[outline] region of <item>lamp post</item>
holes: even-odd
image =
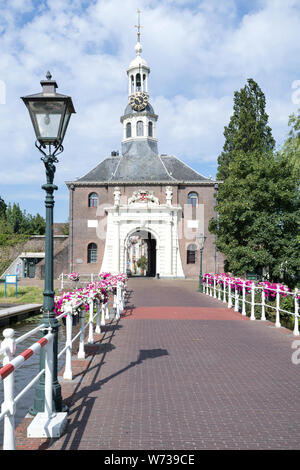
[[[196,235],[196,239],[198,243],[200,251],[200,267],[199,280],[198,291],[201,292],[202,292],[202,258],[203,250],[206,238],[203,233],[199,233]]]
[[[42,92],[40,93],[26,96],[21,98],[25,104],[29,112],[36,136],[36,140],[35,145],[42,154],[41,159],[45,165],[46,177],[46,183],[42,187],[46,193],[45,203],[46,213],[45,258],[45,277],[43,297],[44,296],[42,311],[43,311],[43,316],[41,323],[47,327],[51,327],[54,334],[53,349],[53,411],[59,412],[62,411],[62,404],[61,387],[57,378],[57,366],[58,334],[59,322],[55,319],[54,306],[53,261],[53,223],[54,191],[59,188],[53,184],[56,167],[55,165],[58,161],[57,156],[64,151],[62,144],[71,115],[75,111],[71,97],[56,93],[57,83],[53,79],[49,71],[46,76],[46,80],[41,80]],[[43,373],[36,388],[34,404],[29,412],[34,415],[44,411],[45,377]],[[40,355],[40,370],[44,369],[45,363],[45,354],[43,348]],[[43,330],[42,333],[46,334],[47,330]]]

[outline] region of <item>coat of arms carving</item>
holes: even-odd
[[[145,190],[141,189],[141,190],[133,192],[133,194],[128,200],[128,204],[139,203],[150,203],[154,205],[158,205],[160,204],[158,198],[154,195],[152,191]]]

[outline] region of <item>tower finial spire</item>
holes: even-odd
[[[140,29],[144,26],[141,26],[140,21],[140,15],[141,11],[138,9],[137,8],[138,20],[138,24],[134,26],[137,28],[137,42],[140,42]]]

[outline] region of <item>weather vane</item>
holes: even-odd
[[[138,9],[137,8],[138,18],[138,25],[135,25],[135,26],[137,29],[138,42],[140,42],[140,30],[143,26],[140,25],[140,15],[141,11]]]

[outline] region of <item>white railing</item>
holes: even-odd
[[[0,370],[0,382],[3,381],[4,399],[1,408],[0,421],[4,420],[3,450],[15,450],[15,421],[16,405],[29,389],[36,384],[41,376],[45,373],[45,409],[38,421],[38,425],[27,427],[27,437],[60,437],[57,433],[59,418],[61,414],[60,430],[63,431],[66,421],[66,413],[53,413],[52,408],[53,357],[53,332],[42,324],[18,338],[14,338],[16,332],[10,328],[3,330],[4,339],[1,344],[0,352],[3,358],[3,366]],[[57,320],[66,317],[66,343],[63,349],[58,354],[58,359],[65,353],[65,365],[63,377],[66,380],[72,380],[72,352],[73,344],[79,336],[78,359],[85,359],[85,331],[88,327],[88,333],[87,344],[94,344],[94,333],[101,334],[101,326],[105,326],[107,320],[111,319],[108,301],[104,304],[97,299],[89,301],[89,311],[87,316],[85,311],[79,310],[81,305],[77,306],[76,310],[71,309],[56,316]],[[41,370],[22,390],[18,395],[14,397],[14,376],[17,369],[34,354],[38,353],[42,347],[46,347],[45,362],[45,369]],[[124,307],[125,289],[118,283],[113,298],[114,319],[119,320]],[[38,332],[48,330],[48,334],[20,354],[15,357],[16,345]],[[80,330],[73,338],[73,319],[75,315],[80,315]]]
[[[255,311],[256,306],[261,307],[260,316],[260,321],[266,321],[266,307],[275,310],[275,327],[281,328],[281,313],[285,313],[294,317],[294,323],[293,336],[299,336],[299,292],[297,288],[292,292],[283,289],[278,284],[276,289],[258,284],[252,281],[240,280],[238,283],[233,279],[226,277],[220,277],[220,275],[211,275],[205,278],[203,285],[203,292],[212,297],[228,304],[228,308],[234,308],[234,311],[239,312],[241,307],[241,314],[246,317],[246,304],[250,304],[250,320],[256,320]],[[294,312],[281,308],[280,303],[283,294],[286,298],[287,294],[293,298]],[[275,305],[267,304],[265,290],[274,292],[275,296]],[[256,293],[259,293],[260,301],[255,301]],[[250,294],[250,301],[247,297],[247,294]]]
[[[80,278],[79,281],[74,281],[70,279],[68,274],[61,273],[58,278],[59,281],[60,279],[60,289],[61,291],[65,289],[67,287],[71,287],[75,289],[78,288],[79,284],[91,282],[93,282],[98,279],[98,273],[88,273],[80,274]]]

